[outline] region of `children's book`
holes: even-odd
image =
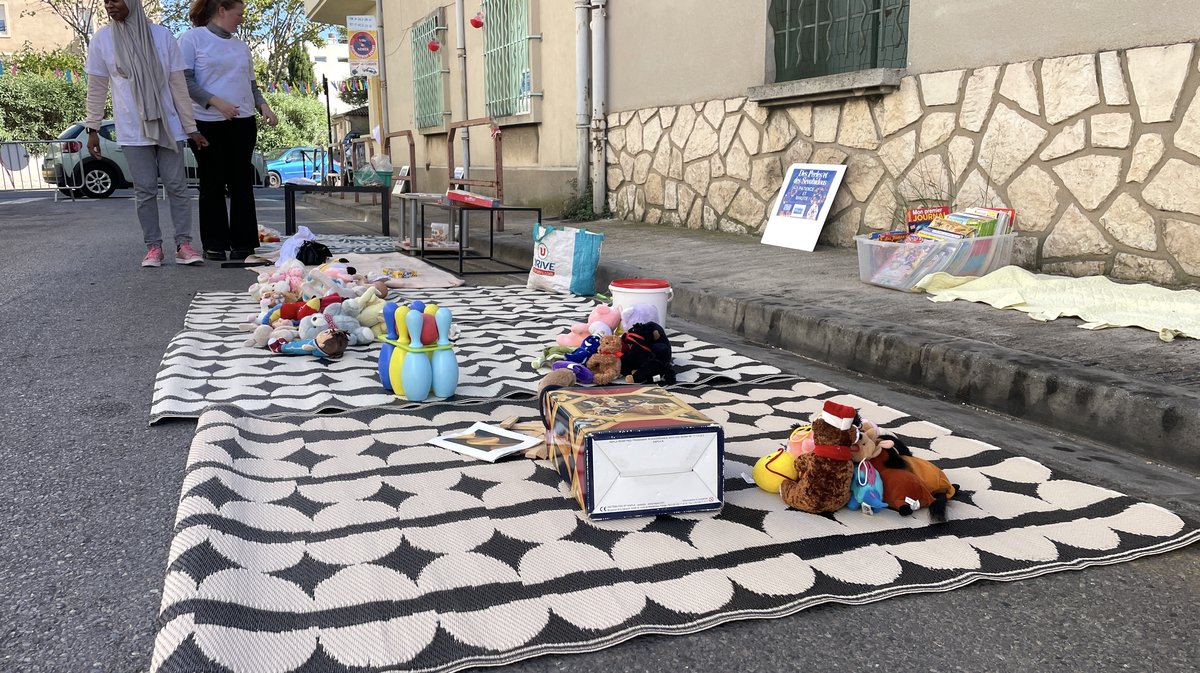
[[[973,214],[965,212],[954,212],[947,216],[946,219],[959,223],[971,228],[975,233],[971,235],[980,236],[989,236],[994,234],[997,223],[997,218],[993,216],[988,216]]]
[[[897,245],[887,260],[873,275],[870,282],[880,285],[907,290],[918,279],[924,275],[923,269],[938,265],[945,256],[944,246],[933,243],[916,244],[907,243]]]
[[[955,240],[976,236],[978,230],[970,223],[953,219],[953,214],[945,217],[940,217],[934,220],[923,229],[917,232],[918,236],[926,236],[942,240]]]
[[[543,438],[530,436],[510,431],[494,425],[478,422],[464,430],[440,436],[429,441],[433,445],[489,462],[495,462],[501,458],[520,452],[543,442]]]
[[[987,219],[996,219],[996,224],[994,230],[994,234],[980,234],[983,235],[1003,235],[1011,232],[1015,223],[1015,210],[1010,208],[971,207],[964,210],[963,213]]]

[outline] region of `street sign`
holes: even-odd
[[[352,15],[347,17],[349,60],[352,76],[377,76],[379,72],[378,44],[375,15]]]

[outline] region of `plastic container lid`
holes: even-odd
[[[666,289],[671,286],[667,280],[647,278],[626,278],[611,281],[610,287],[627,290],[639,290]]]

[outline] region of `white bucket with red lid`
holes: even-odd
[[[613,306],[618,307],[622,310],[627,309],[637,304],[651,304],[658,310],[658,323],[665,328],[668,304],[674,293],[667,280],[648,278],[625,278],[613,280],[609,285],[609,291]]]

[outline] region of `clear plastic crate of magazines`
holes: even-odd
[[[983,214],[968,212],[981,209],[972,208],[965,212],[940,214],[899,241],[862,235],[856,237],[860,277],[860,281],[884,287],[912,292],[919,281],[929,274],[943,272],[956,276],[978,277],[1010,264],[1017,233],[1012,232],[1012,222],[1015,216],[1011,210],[987,209],[992,215],[991,221],[983,219]],[[979,231],[991,235],[976,235]]]

